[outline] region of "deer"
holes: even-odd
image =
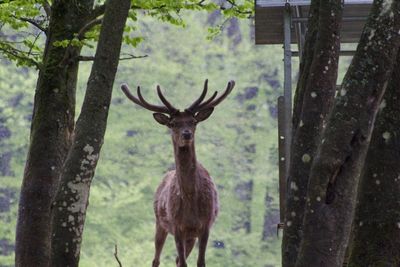
[[[168,233],[174,236],[177,253],[176,262],[176,267],[187,267],[186,261],[198,238],[199,250],[197,262],[197,267],[205,267],[205,254],[210,230],[219,212],[219,203],[217,189],[209,173],[197,160],[195,150],[195,132],[197,124],[209,118],[215,107],[225,99],[231,92],[235,85],[235,81],[229,81],[226,90],[219,96],[217,91],[204,102],[208,89],[208,80],[205,80],[203,92],[189,107],[181,111],[173,106],[162,93],[159,84],[157,88],[157,93],[163,105],[151,104],[144,99],[139,85],[137,89],[137,98],[132,94],[127,84],[122,84],[121,88],[126,97],[134,103],[152,112],[155,120],[160,124],[166,126],[170,129],[174,151],[175,169],[166,173],[155,193],[154,200],[154,211],[156,220],[155,243],[155,252],[151,267],[158,267],[160,263],[160,256]]]

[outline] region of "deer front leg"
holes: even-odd
[[[155,244],[155,255],[152,263],[152,267],[158,267],[160,263],[160,258],[161,252],[167,236],[167,231],[166,231],[161,227],[159,223],[156,223],[156,227]]]
[[[185,257],[185,240],[182,235],[182,234],[177,231],[175,234],[175,241],[176,247],[178,254],[176,265],[178,267],[187,267],[187,265]]]
[[[209,230],[207,227],[203,232],[199,238],[199,252],[197,264],[197,267],[205,267],[205,254],[208,241],[209,234]]]

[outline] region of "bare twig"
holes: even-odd
[[[36,36],[33,42],[31,47],[30,48],[28,52],[28,56],[30,56],[32,53],[32,51],[36,43],[40,36],[41,32],[39,32]]]
[[[117,244],[115,244],[115,247],[114,256],[117,261],[119,265],[119,267],[122,267],[122,264],[118,257],[118,251]]]
[[[40,69],[40,64],[36,61],[33,59],[23,55],[23,54],[27,52],[23,51],[10,47],[8,49],[1,47],[0,46],[0,51],[1,51],[6,55],[8,55],[17,59],[30,62],[33,65],[38,69]]]
[[[23,17],[17,17],[13,15],[12,16],[12,17],[21,21],[30,23],[30,24],[34,26],[45,33],[47,32],[47,29],[45,28],[36,21],[32,19]]]
[[[253,14],[253,12],[251,11],[240,11],[242,10],[238,9],[240,7],[236,4],[235,0],[225,0],[230,4],[231,4],[232,7],[230,8],[236,8],[235,11],[236,12],[240,14],[244,14],[249,15],[249,19]],[[223,8],[223,9],[227,9],[228,8]],[[222,8],[220,9],[222,10]]]
[[[123,57],[119,59],[120,61],[123,60],[137,59],[144,58],[148,57],[148,55],[137,56],[130,54],[123,54],[127,56],[125,57]]]
[[[119,58],[120,61],[125,60],[129,60],[134,59],[145,58],[149,56],[147,55],[137,56],[129,54],[125,54],[126,56],[127,57],[123,57]],[[79,56],[78,59],[80,61],[92,61],[96,58],[93,56]]]
[[[166,7],[168,7],[164,4],[162,5],[153,7],[147,10],[153,10],[162,9]],[[140,9],[144,10],[145,9],[140,6],[135,5],[131,5],[131,9]]]

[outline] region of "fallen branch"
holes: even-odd
[[[117,244],[115,244],[114,256],[119,265],[119,267],[122,267],[122,264],[118,257],[118,251]]]

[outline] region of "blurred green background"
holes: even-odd
[[[145,98],[154,103],[159,102],[155,91],[156,85],[160,84],[169,100],[177,107],[184,108],[200,95],[205,78],[209,79],[210,92],[224,90],[228,81],[232,79],[236,81],[236,87],[230,96],[216,108],[211,118],[199,125],[196,134],[196,145],[198,160],[208,169],[219,189],[220,201],[220,214],[211,232],[206,256],[207,266],[256,267],[280,266],[280,240],[276,234],[276,225],[279,221],[277,157],[276,100],[282,89],[283,74],[281,46],[254,46],[254,28],[251,20],[231,20],[226,22],[222,32],[212,40],[207,40],[208,28],[214,26],[220,15],[216,13],[185,13],[186,27],[169,26],[146,16],[140,17],[135,34],[145,40],[135,49],[125,46],[122,52],[147,57],[139,59],[121,61],[115,84],[106,137],[92,188],[84,235],[80,266],[86,267],[105,266],[119,266],[113,256],[114,244],[118,245],[119,257],[124,266],[150,266],[153,256],[154,215],[152,205],[154,192],[162,178],[164,172],[173,167],[173,150],[168,130],[154,121],[150,112],[135,105],[124,97],[118,86],[125,81],[132,89],[140,84]],[[15,229],[18,197],[29,140],[29,130],[37,73],[33,70],[19,68],[1,58],[0,73],[0,266],[13,266]],[[171,235],[167,240],[162,254],[161,267],[175,267],[175,246]],[[82,101],[91,64],[85,61],[80,68],[80,82],[77,89],[77,114]],[[189,258],[188,266],[195,266],[197,254],[196,248]]]

